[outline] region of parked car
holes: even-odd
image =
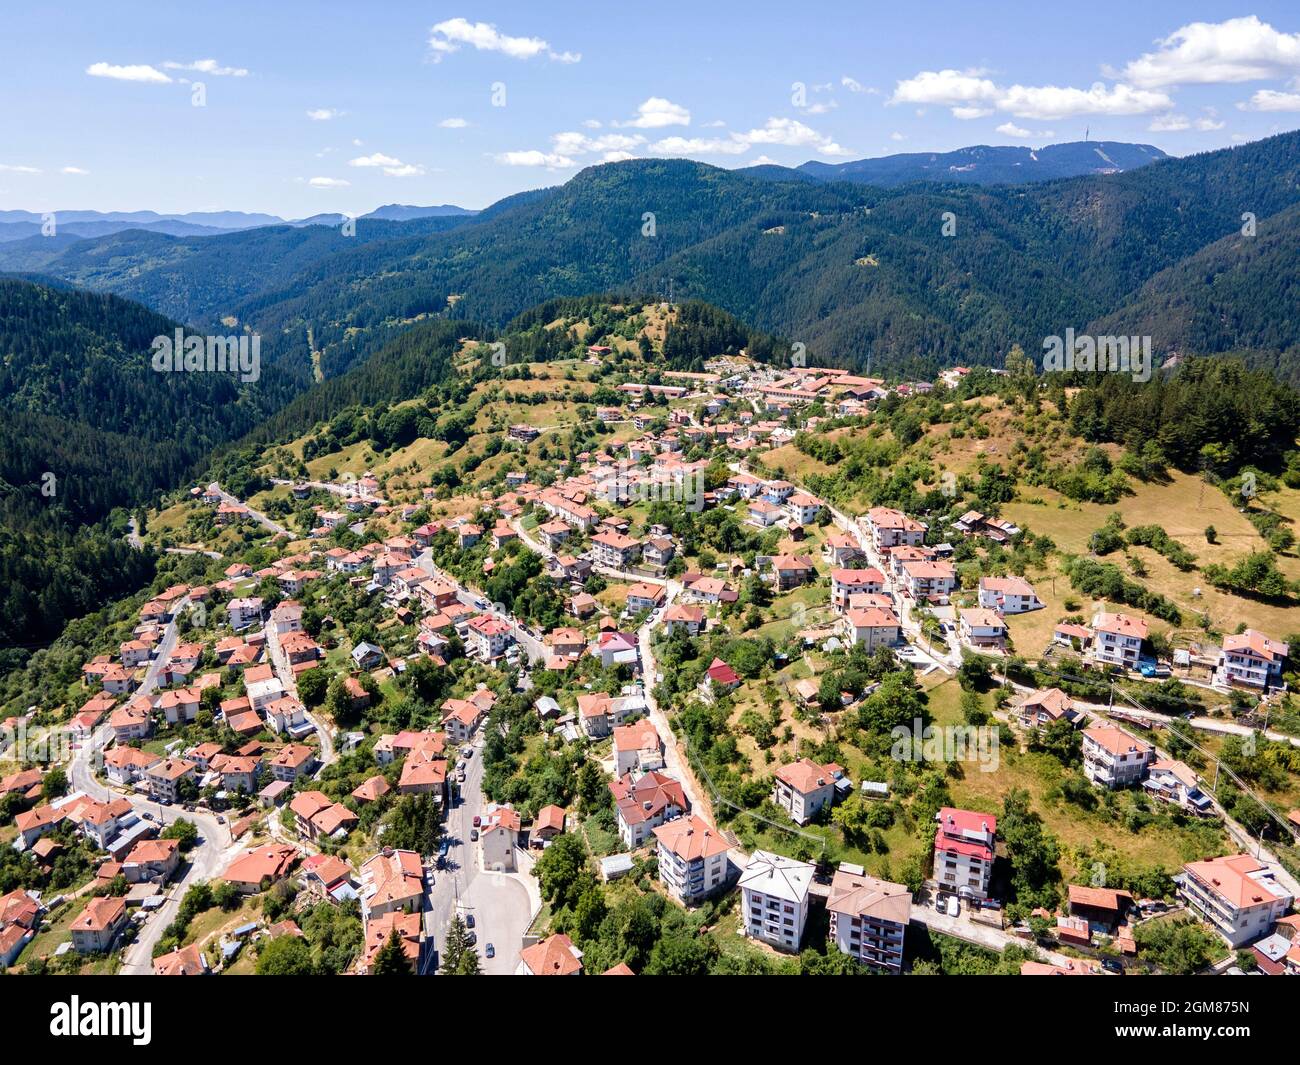
[[[476,943],[476,933],[471,930],[466,934],[466,941],[470,946],[474,946]]]
[[[1111,958],[1102,958],[1100,961],[1101,967],[1108,972],[1117,975],[1124,975],[1124,967],[1119,960]]]
[[[470,832],[470,838],[471,842],[477,841],[479,838],[479,830],[476,828],[472,828]]]
[[[955,917],[959,916],[960,910],[960,904],[957,896],[953,895],[948,897],[947,906],[947,914],[951,917]]]
[[[491,959],[495,957],[495,949],[493,944],[489,942],[486,946],[485,954],[488,959]]]
[[[481,816],[475,815],[472,820],[472,824],[475,828],[481,826]]]
[[[465,913],[464,918],[465,926],[470,929],[475,928],[475,919],[473,913]]]

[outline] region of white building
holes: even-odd
[[[742,898],[742,913],[746,935],[787,951],[795,952],[799,950],[808,910],[809,890],[816,868],[811,864],[759,849],[751,855],[739,882]]]
[[[1225,637],[1221,656],[1216,670],[1216,679],[1220,684],[1239,685],[1260,689],[1280,684],[1283,665],[1289,653],[1289,644],[1273,639],[1256,630],[1248,629],[1242,633]]]
[[[662,883],[673,898],[685,905],[704,899],[725,886],[728,877],[730,845],[720,832],[693,813],[668,822],[654,829],[657,842],[659,874]]]
[[[1293,897],[1276,881],[1274,872],[1245,853],[1206,861],[1186,863],[1178,883],[1178,893],[1185,903],[1216,929],[1235,949],[1267,934],[1289,907]]]
[[[1083,732],[1082,747],[1085,777],[1093,783],[1108,788],[1122,787],[1139,783],[1145,774],[1147,767],[1154,759],[1154,748],[1149,744],[1137,739],[1121,729],[1108,725],[1094,725]]]
[[[1045,605],[1037,596],[1031,584],[1021,576],[1003,577],[983,577],[979,583],[978,598],[979,606],[1006,614],[1020,613],[1041,608]]]
[[[1148,636],[1148,626],[1145,620],[1121,613],[1111,614],[1100,611],[1093,620],[1094,640],[1092,655],[1096,661],[1131,669],[1136,668],[1142,645]]]
[[[997,821],[994,815],[952,808],[942,808],[936,817],[938,828],[935,839],[933,870],[940,889],[979,899],[987,898],[995,850]]]

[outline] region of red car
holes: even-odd
[[[472,825],[476,828],[481,826],[481,817],[477,815],[472,818]]]

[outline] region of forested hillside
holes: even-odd
[[[685,160],[634,160],[587,168],[561,187],[512,197],[473,217],[361,223],[352,241],[325,227],[255,230],[220,237],[184,239],[137,233],[85,241],[19,241],[0,249],[0,268],[44,270],[95,288],[118,291],[197,326],[227,318],[261,331],[268,362],[278,366],[264,387],[278,403],[309,383],[313,357],[326,376],[337,376],[423,317],[438,316],[499,326],[544,299],[608,291],[665,293],[714,303],[761,329],[803,342],[819,361],[884,371],[924,373],[953,362],[999,364],[1013,343],[1037,354],[1044,336],[1088,328],[1150,333],[1156,353],[1238,351],[1264,366],[1284,364],[1300,329],[1293,316],[1232,312],[1239,304],[1234,283],[1206,285],[1204,277],[1235,275],[1243,252],[1263,275],[1284,247],[1234,243],[1247,212],[1256,218],[1259,243],[1285,233],[1286,212],[1300,205],[1300,132],[1226,150],[1153,163],[1123,172],[1020,185],[917,183],[892,188],[810,180],[802,173],[726,171]],[[1149,284],[1152,294],[1130,310],[1135,294]]]

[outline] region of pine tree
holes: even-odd
[[[448,928],[442,961],[442,970],[447,973],[456,974],[468,949],[467,931],[461,917],[457,914],[453,918]]]
[[[413,967],[404,950],[397,931],[394,927],[388,939],[376,954],[371,969],[372,975],[414,975]]]

